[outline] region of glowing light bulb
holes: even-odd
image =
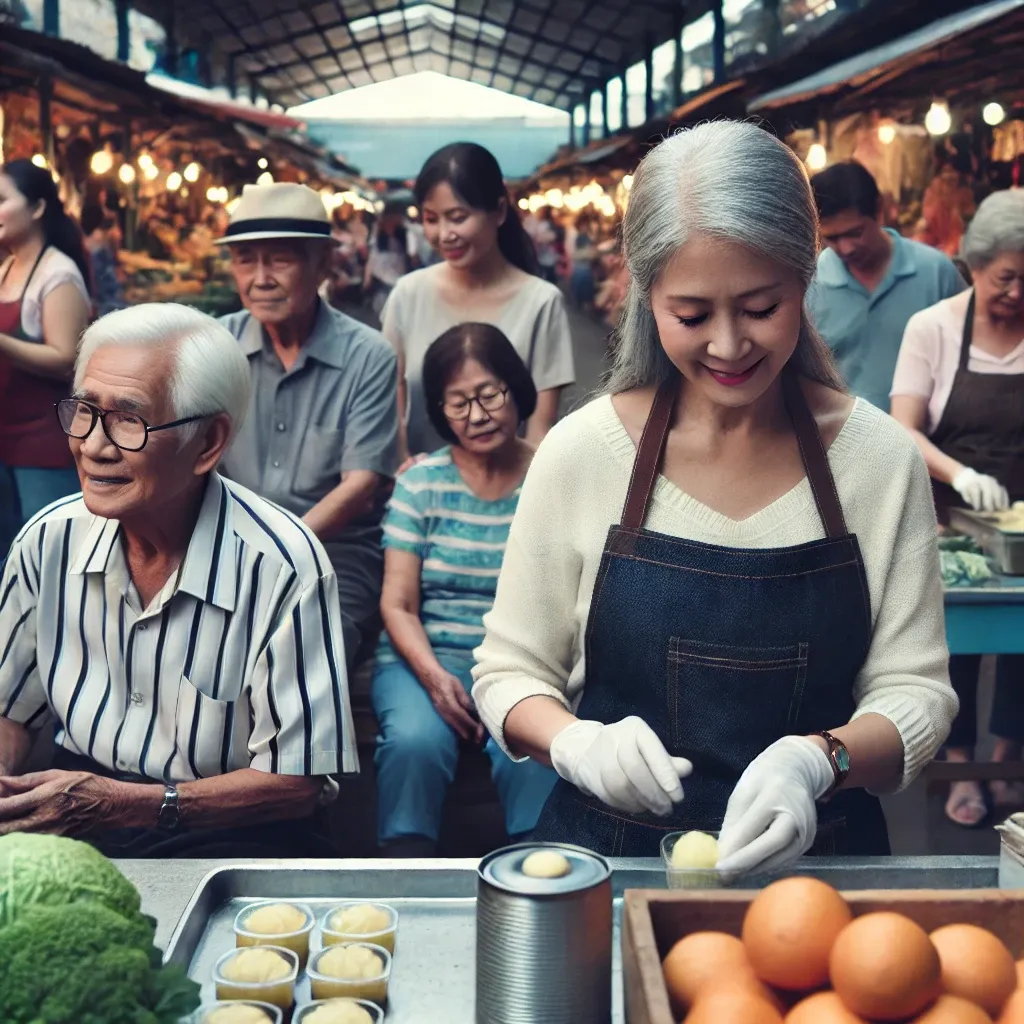
[[[632,174],[628,174],[623,177],[622,181],[622,185],[624,189],[628,191],[632,188],[634,177]]]
[[[43,154],[37,153],[32,156],[31,163],[35,166],[41,169],[45,169],[48,166],[46,158]]]
[[[984,122],[988,125],[994,127],[1002,123],[1006,117],[1005,111],[1001,104],[997,102],[990,102],[983,107],[982,115]]]
[[[203,169],[198,163],[193,161],[188,164],[184,170],[183,175],[186,182],[193,183],[197,182]]]
[[[104,175],[110,172],[113,166],[113,156],[108,150],[101,150],[94,153],[90,160],[90,168],[93,173],[97,175]]]
[[[882,123],[878,129],[878,139],[884,145],[890,145],[895,139],[897,134],[896,125],[889,123]]]
[[[269,165],[267,158],[261,157],[257,162],[258,167],[262,170],[268,169]]]
[[[148,181],[154,181],[159,175],[159,168],[153,163],[151,163],[143,168],[143,177]]]
[[[410,220],[415,220],[417,217],[419,212],[416,206],[412,205],[407,208],[406,214]]]
[[[925,117],[925,127],[929,134],[936,136],[947,134],[953,125],[948,105],[942,101],[937,101],[932,104]]]
[[[150,154],[145,151],[138,156],[137,161],[139,167],[144,171],[150,167],[155,166],[154,160]]]
[[[179,172],[175,171],[169,174],[166,181],[166,187],[168,191],[174,192],[181,189],[183,181],[182,175]]]
[[[824,169],[828,163],[828,155],[824,145],[817,143],[813,143],[809,148],[806,159],[806,164],[809,170],[814,171],[819,171]]]
[[[274,182],[273,176],[268,170],[258,176],[257,180],[257,184],[262,185],[267,185]]]
[[[136,177],[136,173],[134,168],[129,162],[121,165],[118,171],[119,180],[125,185],[129,185],[135,181]]]

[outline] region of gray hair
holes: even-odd
[[[1024,253],[1024,191],[1015,189],[996,192],[987,197],[979,206],[962,240],[961,254],[971,271],[983,269],[1002,253]]]
[[[605,389],[612,393],[660,383],[675,371],[660,342],[651,304],[651,291],[664,267],[693,234],[705,234],[739,243],[795,272],[805,291],[815,274],[818,252],[818,217],[808,177],[801,162],[785,144],[757,126],[745,122],[714,121],[681,131],[665,139],[644,158],[636,172],[622,229],[624,256],[631,280],[617,335],[615,353]],[[828,349],[815,331],[805,308],[792,364],[805,377],[839,390],[846,389]]]
[[[248,408],[251,387],[248,362],[238,342],[228,329],[209,316],[191,307],[172,303],[147,303],[109,313],[90,326],[83,335],[76,360],[74,382],[76,391],[80,388],[90,359],[98,349],[109,346],[147,346],[157,349],[173,347],[175,367],[169,386],[174,419],[223,413],[229,417],[233,437],[243,422]],[[187,444],[198,432],[199,423],[184,425],[179,432],[179,445]]]

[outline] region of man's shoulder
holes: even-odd
[[[935,275],[942,274],[956,275],[960,274],[950,257],[940,250],[930,245],[912,239],[900,237],[899,242],[905,253],[905,258],[912,262],[915,268]]]
[[[39,537],[55,527],[72,521],[83,520],[91,523],[95,517],[89,511],[81,494],[77,493],[60,499],[43,508],[24,525],[16,536],[14,545],[30,545],[38,541]]]
[[[276,564],[282,570],[294,572],[302,589],[333,572],[330,560],[320,541],[310,529],[294,514],[236,482],[222,477],[222,481],[233,503],[232,528],[239,541],[257,551],[268,564]]]
[[[332,326],[331,336],[328,342],[345,352],[346,362],[354,356],[361,356],[373,364],[394,362],[397,358],[393,347],[379,331],[335,308],[329,306],[328,313]]]
[[[248,322],[251,317],[251,313],[245,308],[234,313],[224,315],[218,318],[218,322],[229,330],[234,337],[240,338]]]

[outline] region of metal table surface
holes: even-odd
[[[939,857],[894,857],[863,860],[839,858],[803,859],[790,872],[815,874],[842,888],[973,888],[996,887],[998,877],[998,857]],[[117,865],[141,892],[143,911],[157,919],[157,945],[164,948],[187,904],[206,875],[217,868],[239,865],[236,860],[182,860],[120,860]],[[401,871],[409,865],[441,867],[475,868],[477,861],[413,861],[401,862],[377,860],[315,861],[260,860],[251,862],[252,866],[309,867]],[[615,896],[620,897],[625,888],[664,888],[665,880],[660,861],[653,859],[612,859]]]
[[[1024,576],[999,576],[979,586],[960,586],[945,588],[945,604],[947,643],[952,654],[1001,654],[1024,653]]]

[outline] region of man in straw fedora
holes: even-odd
[[[397,407],[397,362],[393,348],[379,333],[325,304],[317,290],[329,272],[330,219],[318,193],[296,182],[246,186],[221,243],[229,246],[231,270],[244,310],[221,320],[240,342],[249,364],[253,388],[248,415],[222,465],[226,475],[301,517],[324,544],[337,576],[347,663],[350,671],[377,618],[382,576],[381,523],[391,479],[396,469]]]

